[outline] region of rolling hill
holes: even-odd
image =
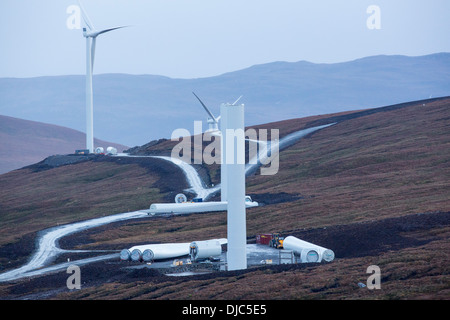
[[[193,120],[203,120],[206,127],[206,114],[192,93],[196,92],[216,115],[222,102],[234,102],[238,96],[243,95],[241,102],[246,105],[246,126],[256,125],[295,118],[377,107],[403,102],[450,95],[450,53],[438,53],[430,55],[417,57],[397,56],[374,56],[347,62],[331,64],[317,64],[304,61],[294,62],[276,62],[253,66],[249,68],[208,78],[188,79],[173,79],[161,76],[149,75],[107,74],[94,75],[94,131],[97,138],[130,146],[140,146],[152,140],[170,137],[173,130],[180,127],[193,131]],[[58,125],[85,132],[85,78],[81,76],[40,77],[23,79],[13,78],[0,78],[0,114],[13,117]]]
[[[52,155],[73,153],[78,149],[85,149],[86,144],[85,139],[85,134],[75,130],[58,126],[10,117],[0,115],[0,174],[16,169],[36,163]],[[110,146],[115,147],[120,152],[129,147],[118,144],[95,139],[95,146],[101,146],[105,149]]]
[[[0,283],[0,297],[7,299],[30,298],[83,299],[201,299],[205,300],[274,299],[294,300],[301,299],[446,299],[450,297],[449,269],[450,219],[449,149],[450,101],[449,97],[393,105],[387,107],[294,119],[264,124],[264,128],[279,128],[281,135],[315,125],[336,122],[336,124],[307,136],[280,153],[280,171],[274,176],[254,175],[247,177],[247,193],[264,205],[247,211],[247,241],[253,242],[257,233],[277,232],[298,237],[334,249],[337,258],[331,263],[263,266],[240,271],[222,272],[185,277],[169,277],[148,269],[132,272],[123,269],[131,264],[116,261],[96,263],[82,268],[83,289],[69,292],[65,287],[67,276],[65,272],[9,283]],[[99,157],[84,162],[52,168],[41,163],[1,175],[0,263],[4,271],[23,264],[32,251],[34,239],[40,230],[57,225],[104,215],[147,208],[150,203],[158,201],[172,201],[174,195],[186,187],[177,168],[162,160],[145,158]],[[188,239],[226,236],[226,213],[214,213],[154,218],[116,223],[68,236],[60,243],[63,248],[119,250],[129,245],[148,242],[180,242]],[[381,290],[368,290],[357,285],[367,280],[366,268],[375,264],[381,268]],[[143,153],[162,152],[168,148],[167,141],[163,140],[134,151]],[[206,177],[214,182],[216,167],[204,167]],[[67,254],[59,259],[76,258],[76,254]]]

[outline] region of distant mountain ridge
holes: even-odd
[[[425,56],[411,57],[395,55],[389,56],[382,55],[363,58],[352,61],[332,64],[317,64],[304,61],[294,62],[276,62],[259,65],[209,78],[187,79],[173,79],[163,76],[147,75],[103,74],[94,76],[94,136],[130,146],[142,145],[158,138],[169,138],[175,128],[185,128],[193,132],[193,121],[201,120],[206,130],[206,114],[191,92],[196,92],[215,114],[219,114],[219,104],[226,102],[232,102],[241,95],[246,108],[246,126],[308,116],[376,107],[409,101],[450,95],[450,53],[437,53]],[[85,78],[81,75],[28,78],[0,78],[0,114],[64,126],[85,132]]]
[[[0,115],[0,174],[29,165],[36,163],[51,155],[60,154],[68,154],[73,153],[77,149],[85,149],[85,134],[75,130],[59,126],[53,125],[10,117]],[[128,147],[122,145],[95,139],[95,145],[105,149],[110,146],[117,148],[119,153]]]

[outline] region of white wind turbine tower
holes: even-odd
[[[98,35],[112,31],[118,29],[126,27],[122,26],[100,30],[96,30],[88,16],[85,10],[80,1],[78,1],[79,6],[81,10],[82,16],[87,28],[83,28],[83,35],[86,39],[86,149],[91,153],[95,152],[94,151],[93,118],[93,90],[92,81],[94,61],[95,55],[96,39]]]

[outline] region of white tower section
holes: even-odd
[[[94,145],[93,122],[93,88],[92,81],[93,63],[92,42],[95,41],[94,38],[86,37],[86,149],[88,149],[90,154],[94,152]]]
[[[225,158],[226,150],[225,152],[226,139],[227,117],[227,104],[222,104],[220,108],[220,120],[221,142],[221,201],[227,201],[227,167],[225,164]]]
[[[238,270],[247,268],[246,243],[246,217],[245,194],[245,138],[244,115],[244,105],[233,105],[227,104],[221,106],[222,121],[225,120],[225,132],[222,131],[222,138],[224,138],[223,150],[225,151],[222,159],[225,160],[221,167],[226,167],[226,197],[228,202],[227,215],[227,235],[228,243],[227,256],[228,270]],[[222,177],[222,185],[224,181]]]
[[[93,115],[93,87],[92,82],[94,61],[95,57],[96,40],[99,35],[119,29],[124,28],[123,26],[105,29],[98,31],[93,25],[80,1],[78,0],[78,3],[81,10],[82,16],[86,26],[83,30],[83,35],[86,39],[86,149],[88,149],[90,153],[94,153]]]

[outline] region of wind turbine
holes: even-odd
[[[197,95],[193,92],[192,92],[194,95],[199,101],[207,113],[208,113],[209,117],[207,120],[208,126],[209,124],[209,129],[206,131],[212,132],[219,131],[219,135],[220,134],[219,127],[219,121],[221,117],[222,116],[215,117],[212,113]],[[242,94],[232,105],[233,106],[242,98]]]
[[[218,125],[219,125],[220,116],[216,118],[212,113],[197,95],[193,92],[192,92],[194,95],[199,101],[207,113],[208,113],[209,117],[207,120],[208,126],[209,124],[209,129],[206,131],[218,131],[219,129]]]
[[[86,39],[86,149],[88,149],[90,153],[94,152],[93,118],[93,90],[92,81],[94,61],[95,56],[96,40],[97,36],[115,30],[126,27],[122,26],[100,30],[95,29],[84,8],[79,0],[77,1],[81,10],[82,16],[86,26],[83,30],[83,35]]]

